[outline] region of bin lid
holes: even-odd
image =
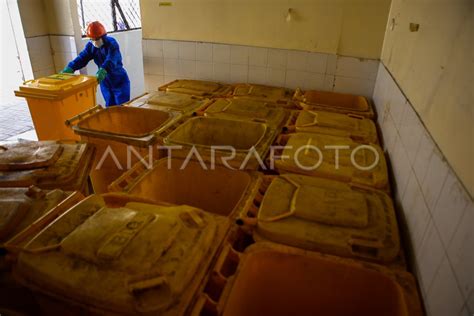
[[[235,88],[233,94],[234,97],[244,97],[251,98],[264,101],[278,103],[283,102],[287,102],[291,101],[294,91],[286,88],[269,86],[262,85],[256,84],[238,84]]]
[[[390,261],[396,258],[399,252],[399,239],[397,222],[392,201],[385,193],[374,190],[366,189],[327,179],[293,174],[287,174],[275,177],[266,191],[259,210],[257,231],[258,235],[273,241],[310,250],[321,251],[343,256],[360,257],[383,261]]]
[[[115,312],[128,313],[146,312],[164,314],[172,308],[182,303],[182,298],[189,298],[189,291],[200,283],[196,276],[205,272],[218,244],[219,227],[226,219],[189,206],[156,205],[125,201],[123,205],[109,205],[103,197],[98,195],[91,195],[71,208],[32,239],[20,254],[15,272],[20,279],[27,280],[27,285],[55,295],[93,308]]]
[[[183,94],[161,91],[157,91],[145,95],[131,102],[128,106],[156,109],[167,109],[175,111],[183,112],[192,112],[198,110],[210,101],[207,99],[187,94]]]
[[[189,94],[199,96],[213,96],[224,95],[228,94],[231,90],[230,86],[216,82],[197,80],[179,79],[164,85],[159,88],[160,91],[165,91],[169,92]]]
[[[338,136],[346,136],[359,141],[377,143],[377,132],[375,124],[372,120],[353,115],[311,110],[301,110],[298,114],[295,124],[296,131],[307,132],[313,132]]]
[[[384,154],[380,146],[374,144],[366,145],[355,142],[350,138],[312,133],[300,133],[288,134],[287,142],[280,159],[276,160],[275,165],[280,169],[296,173],[320,176],[351,183],[355,183],[381,189],[388,189],[388,173]],[[333,146],[336,146],[340,148],[337,153]]]
[[[58,159],[62,152],[63,148],[61,145],[55,142],[49,142],[46,141],[42,142],[20,142],[9,144],[0,145],[0,171],[7,170],[20,170],[38,168],[50,166],[52,164]]]
[[[30,168],[23,166],[17,169],[11,168],[0,171],[0,187],[26,187],[32,185],[36,185],[45,189],[60,188],[64,190],[76,190],[80,191],[82,187],[78,187],[84,183],[88,176],[91,166],[94,153],[94,149],[90,144],[70,141],[47,141],[31,142],[20,142],[18,148],[46,148],[51,145],[54,148],[59,148],[60,155],[54,160],[46,160],[40,166],[34,165]]]
[[[369,111],[369,105],[366,99],[362,96],[347,94],[331,92],[310,90],[305,92],[303,98],[304,102],[310,104],[321,105],[340,108],[345,108],[353,110],[362,111]]]
[[[0,243],[4,242],[27,227],[32,223],[66,198],[68,194],[61,190],[55,190],[49,191],[40,189],[33,186],[29,188],[0,188]]]
[[[257,100],[245,99],[232,99],[228,98],[224,99],[223,98],[214,100],[211,105],[208,106],[204,112],[206,116],[217,116],[233,118],[241,118],[267,123],[272,126],[277,127],[281,125],[286,115],[285,110],[267,102]]]
[[[97,83],[97,79],[92,76],[69,74],[55,74],[50,76],[28,81],[19,87],[19,90],[15,91],[15,95],[18,96],[37,98],[57,99],[61,99],[72,93],[74,93],[81,89],[87,88],[90,86],[95,86]]]

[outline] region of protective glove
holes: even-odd
[[[59,73],[74,73],[74,70],[71,68],[67,66]]]
[[[107,74],[107,71],[105,69],[101,68],[100,67],[96,74],[97,79],[99,83],[103,81],[105,78]]]

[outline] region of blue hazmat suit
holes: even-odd
[[[122,104],[130,100],[130,81],[127,72],[123,67],[121,54],[119,48],[119,43],[113,38],[106,35],[102,36],[103,45],[99,48],[95,47],[90,41],[87,43],[83,51],[72,61],[67,65],[75,71],[85,67],[92,58],[97,66],[106,70],[107,74],[105,78],[100,84],[101,91],[106,103],[106,107]]]

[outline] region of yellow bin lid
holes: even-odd
[[[0,245],[17,233],[23,230],[37,219],[50,210],[66,198],[68,194],[61,190],[45,191],[33,186],[29,188],[0,188]]]
[[[237,118],[251,120],[258,122],[266,123],[273,127],[277,128],[281,126],[286,116],[285,110],[270,103],[264,101],[248,99],[239,99],[223,98],[214,100],[204,111],[204,115],[208,116],[230,118],[230,119]]]
[[[101,311],[106,314],[113,313],[158,315],[182,315],[190,302],[207,270],[224,234],[222,228],[227,229],[228,222],[225,217],[216,216],[189,206],[157,205],[138,202],[132,197],[124,195],[114,198],[111,204],[107,195],[91,195],[71,208],[32,239],[19,254],[17,264],[14,268],[15,275],[29,287],[52,294],[66,302],[73,301],[87,308]]]
[[[15,95],[20,97],[35,98],[57,100],[62,99],[73,93],[75,93],[79,90],[88,88],[97,84],[97,79],[92,76],[68,74],[55,74],[50,76],[24,82],[15,93]]]
[[[80,190],[87,178],[92,165],[92,161],[95,149],[90,145],[85,143],[66,141],[45,141],[33,142],[27,141],[8,144],[0,146],[0,187],[26,187],[32,185],[36,185],[44,189],[60,188],[66,190]]]
[[[258,224],[256,228],[257,235],[268,240],[309,250],[325,252],[337,255],[349,257],[364,258],[377,261],[393,261],[399,253],[399,239],[397,221],[392,201],[388,195],[378,190],[367,189],[344,183],[321,178],[292,174],[285,174],[273,179],[266,191],[258,212]]]
[[[182,113],[187,113],[197,111],[205,106],[209,101],[209,99],[187,94],[183,94],[161,91],[155,91],[157,92],[148,93],[141,97],[130,102],[126,105],[133,107],[137,107],[155,109],[173,111],[178,111]]]

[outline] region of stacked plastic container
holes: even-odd
[[[364,97],[245,84],[232,85],[192,80],[176,80],[121,107],[105,109],[94,108],[68,121],[77,135],[98,149],[92,180],[96,194],[72,203],[60,203],[54,208],[46,208],[39,220],[5,243],[5,247],[15,261],[13,272],[16,279],[32,290],[43,312],[47,314],[210,315],[423,315],[415,279],[406,270],[395,209],[390,197],[386,161],[379,146],[372,108]],[[159,144],[172,146],[171,157],[164,157],[164,152],[149,151],[149,147]],[[136,155],[134,160],[129,161],[130,146]],[[318,169],[304,168],[318,163]],[[318,149],[324,159],[319,164]],[[298,158],[303,167],[295,163]]]

